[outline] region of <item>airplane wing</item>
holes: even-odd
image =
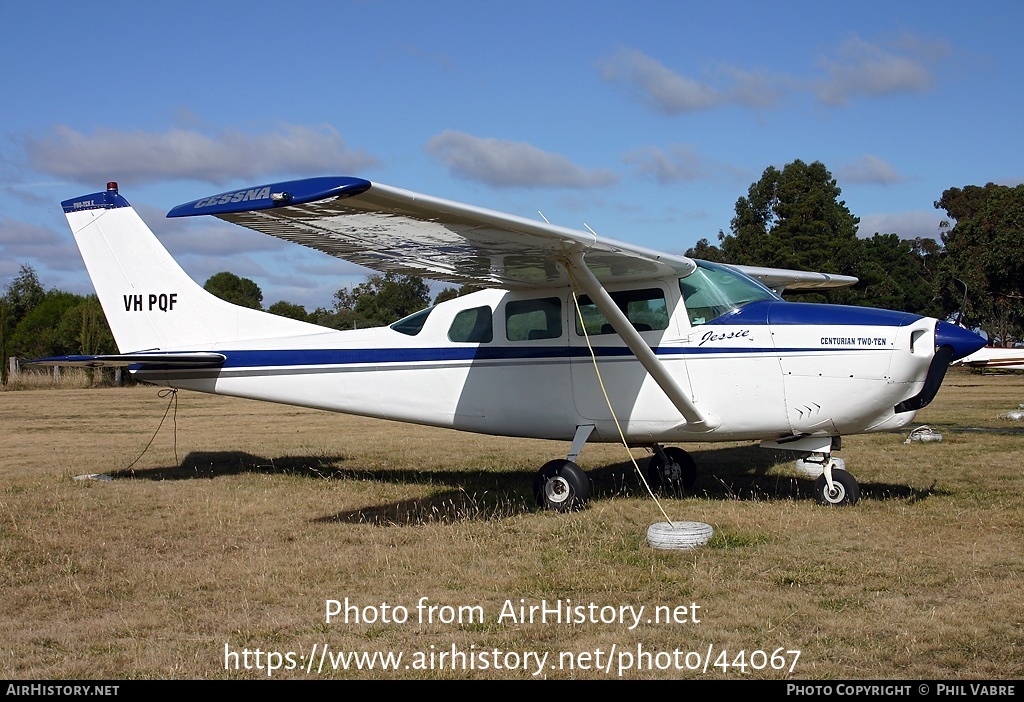
[[[686,276],[696,268],[692,259],[654,251],[596,236],[592,233],[531,220],[350,177],[324,177],[278,183],[224,193],[177,206],[170,211],[168,218],[208,214],[255,230],[310,247],[378,271],[415,275],[446,282],[508,289],[557,286],[569,283],[564,268],[556,262],[573,250],[585,250],[587,264],[603,284],[673,275]]]
[[[844,287],[853,285],[858,282],[858,278],[851,276],[785,269],[770,268],[740,265],[731,266],[760,281],[767,287],[780,294],[784,290],[812,290]]]
[[[421,276],[440,281],[508,289],[567,285],[566,269],[556,263],[574,251],[584,251],[587,265],[602,284],[690,274],[697,267],[692,259],[635,246],[583,231],[532,220],[351,177],[321,177],[263,185],[202,198],[173,208],[167,217],[209,215],[309,247],[379,271]],[[734,266],[775,290],[841,287],[858,282],[854,277],[747,266]]]
[[[975,352],[954,362],[954,365],[964,365],[976,368],[981,368],[1011,370],[1024,370],[1024,349],[1014,348],[984,347]]]
[[[105,367],[124,367],[138,365],[142,367],[156,367],[173,366],[177,368],[195,368],[216,366],[226,361],[226,355],[214,352],[145,352],[130,354],[78,355],[42,358],[23,362],[23,365],[63,366],[100,368]]]

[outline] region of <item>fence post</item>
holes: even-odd
[[[9,366],[8,379],[10,380],[14,379],[15,381],[19,372],[19,363],[17,357],[12,356],[8,358]]]

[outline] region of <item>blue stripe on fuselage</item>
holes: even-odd
[[[542,360],[589,358],[590,352],[585,346],[534,346],[489,346],[402,348],[324,349],[216,350],[227,358],[220,368],[236,368],[400,364],[461,361]],[[746,325],[867,326],[902,327],[921,319],[920,315],[863,307],[768,301],[757,301],[712,321],[709,325]],[[887,347],[834,346],[822,347],[805,347],[677,346],[653,347],[656,354],[663,356],[708,355],[739,355],[823,353],[876,352],[892,350]],[[632,352],[625,346],[597,347],[593,351],[600,358],[632,357]]]
[[[530,347],[406,348],[271,350],[217,350],[227,358],[219,368],[233,368],[405,364],[460,361],[545,360],[589,358],[591,352],[585,347],[545,346]],[[744,355],[801,353],[885,351],[885,348],[810,348],[692,347],[669,346],[653,348],[656,354],[662,356],[703,355]],[[626,347],[594,347],[594,354],[600,358],[628,358],[634,354]]]
[[[219,351],[227,356],[223,368],[238,367],[317,365],[384,364],[471,360],[566,358],[587,350],[560,346],[549,347],[534,346],[519,348],[495,347],[464,347],[339,349]],[[630,355],[629,348],[607,348],[605,355]]]

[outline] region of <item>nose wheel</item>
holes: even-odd
[[[824,472],[816,480],[814,489],[815,497],[819,504],[830,506],[851,506],[857,503],[860,497],[860,489],[856,480],[851,474],[835,465],[834,460],[830,458],[824,462]]]

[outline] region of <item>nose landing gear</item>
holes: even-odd
[[[845,464],[841,463],[841,459],[835,459],[827,455],[823,459],[823,472],[816,480],[814,488],[815,497],[819,504],[830,506],[851,506],[857,503],[860,497],[860,488],[855,478],[845,470]]]

